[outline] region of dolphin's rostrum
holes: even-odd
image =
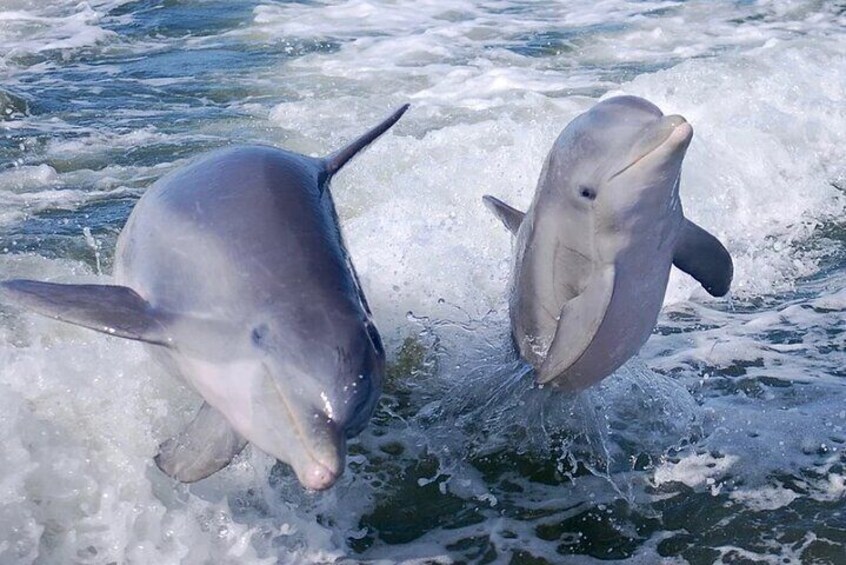
[[[734,271],[730,254],[714,236],[684,217],[679,196],[680,170],[694,130],[680,115],[665,116],[653,103],[630,95],[604,100],[574,119],[559,136],[545,162],[531,206],[525,214],[488,195],[484,201],[516,237],[516,259],[510,301],[512,335],[521,357],[535,367],[536,380],[570,390],[581,390],[611,374],[639,350],[654,329],[666,290],[671,264],[693,276],[714,297],[727,294]]]
[[[146,342],[157,356],[195,388],[206,402],[186,429],[162,445],[155,461],[165,473],[183,482],[197,481],[226,466],[249,441],[267,453],[291,465],[303,486],[318,490],[330,487],[344,470],[347,437],[357,434],[370,418],[380,393],[385,361],[383,346],[344,244],[329,187],[330,179],[348,160],[390,128],[408,108],[407,104],[368,133],[327,158],[314,158],[270,147],[240,146],[214,151],[155,182],[137,203],[118,240],[115,264],[115,285],[67,285],[25,280],[4,281],[1,288],[8,299],[42,314],[113,335]]]

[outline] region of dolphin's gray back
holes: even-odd
[[[118,283],[132,287],[156,308],[183,313],[196,313],[217,318],[236,319],[266,307],[283,314],[292,325],[302,323],[304,327],[332,325],[316,323],[330,315],[362,317],[362,298],[345,250],[329,192],[323,189],[322,162],[274,148],[250,146],[220,150],[155,183],[137,204],[117,244],[116,275]]]

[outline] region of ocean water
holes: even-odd
[[[200,399],[155,364],[138,344],[64,325],[0,304],[0,563],[599,563],[846,563],[846,6],[842,0],[581,0],[534,2],[519,0],[358,0],[289,2],[202,0],[0,0],[0,276],[83,282],[108,282],[116,238],[135,201],[154,180],[210,148],[257,141],[320,156],[340,146],[407,101],[413,107],[394,129],[336,177],[332,188],[349,248],[390,353],[389,377],[379,409],[365,432],[351,444],[347,472],[331,491],[304,493],[288,468],[249,448],[229,468],[196,485],[176,485],[151,463],[158,445],[190,418]],[[695,133],[683,171],[681,194],[687,215],[723,240],[736,261],[732,296],[714,300],[684,274],[673,273],[657,329],[638,357],[599,385],[575,397],[536,387],[509,348],[506,302],[512,238],[480,202],[488,192],[524,208],[529,203],[545,154],[564,125],[601,98],[616,93],[641,95],[692,123]]]

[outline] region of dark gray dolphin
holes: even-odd
[[[732,257],[714,236],[684,217],[679,196],[680,170],[694,130],[680,115],[665,116],[654,104],[631,95],[607,99],[574,119],[559,136],[545,162],[531,207],[525,214],[492,197],[483,200],[517,237],[516,261],[510,303],[511,332],[522,358],[535,367],[537,381],[570,390],[580,390],[608,376],[639,350],[654,329],[673,264],[698,280],[709,293],[720,297],[728,292],[733,274]]]
[[[310,490],[330,487],[344,470],[346,438],[357,434],[370,418],[380,394],[385,359],[381,341],[343,241],[329,187],[330,180],[348,160],[391,127],[407,109],[407,104],[370,132],[327,158],[313,158],[275,148],[256,146],[233,147],[212,152],[155,182],[137,203],[117,242],[114,285],[66,285],[17,279],[1,283],[6,297],[41,314],[113,335],[145,342],[206,400],[196,417],[182,433],[162,444],[155,461],[165,473],[183,482],[197,481],[224,467],[249,441],[267,453],[291,465],[301,483]]]

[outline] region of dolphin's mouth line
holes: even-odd
[[[636,165],[648,155],[655,151],[657,148],[651,150],[643,155],[639,157],[634,161],[620,170],[609,177],[607,181],[610,181],[622,174],[631,168]]]
[[[294,416],[294,412],[288,402],[286,397],[273,378],[266,364],[262,363],[267,376],[271,382],[274,390],[280,398],[294,429],[295,434],[306,454],[312,463],[327,470],[333,475],[335,474],[330,468],[319,460],[315,455],[309,445],[305,440],[305,434],[300,424],[298,419]]]
[[[677,129],[678,125],[668,132],[667,136],[663,139],[655,146],[644,153],[629,164],[608,178],[609,182],[618,176],[624,173],[639,163],[644,159],[658,150],[668,143]]]

